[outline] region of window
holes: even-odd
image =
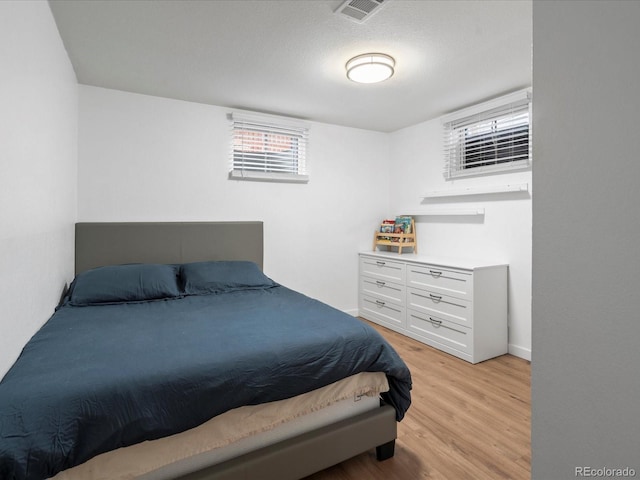
[[[308,128],[304,123],[289,119],[274,116],[233,113],[229,115],[231,122],[231,139],[230,178],[239,179],[274,181],[303,182],[308,181],[305,163],[308,132]]]
[[[443,119],[445,139],[444,145],[445,167],[444,177],[448,179],[456,177],[481,174],[529,167],[531,160],[530,91],[525,90],[463,110],[447,116]]]

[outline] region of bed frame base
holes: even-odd
[[[385,404],[377,409],[289,439],[208,468],[181,477],[177,480],[297,480],[341,462],[375,447],[378,460],[384,460],[393,457],[397,427],[394,408]]]

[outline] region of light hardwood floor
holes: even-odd
[[[422,479],[445,480],[491,480],[502,479],[517,480],[530,478],[530,362],[510,355],[506,355],[474,365],[384,328],[371,323],[396,349],[411,370],[413,382],[412,404],[403,421],[398,424],[398,436],[394,458],[378,463],[373,450],[309,477],[305,480],[405,480]]]

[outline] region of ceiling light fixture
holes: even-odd
[[[347,77],[351,80],[360,83],[376,83],[384,81],[391,77],[394,73],[395,60],[389,55],[378,53],[367,53],[352,58],[346,63]]]

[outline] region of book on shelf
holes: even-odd
[[[380,226],[380,233],[392,233],[394,232],[395,220],[383,220],[383,221]],[[379,240],[392,241],[391,237],[383,236],[379,236]]]
[[[394,223],[394,233],[408,234],[412,234],[412,218],[409,216],[396,216]],[[411,241],[407,238],[403,238],[403,242],[407,242]],[[396,237],[393,241],[400,241],[400,238]]]

